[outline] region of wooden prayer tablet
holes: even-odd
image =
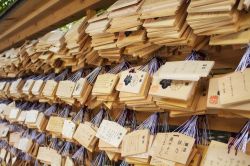
[[[144,84],[146,84],[149,77],[148,73],[142,71],[130,69],[122,72],[121,71],[121,76],[116,88],[116,90],[125,92],[134,93],[140,93]]]
[[[195,139],[191,137],[178,133],[175,132],[171,133],[158,133],[156,136],[152,146],[149,152],[151,156],[168,160],[175,162],[181,163],[182,164],[186,164],[191,153],[194,145]]]
[[[238,104],[228,105],[222,105],[220,101],[220,93],[218,85],[218,80],[221,78],[217,77],[214,77],[216,78],[211,78],[209,81],[208,95],[207,102],[207,106],[208,108],[213,110],[214,109],[220,109],[226,111],[234,112],[245,111],[250,111],[250,102],[246,102]]]
[[[152,84],[150,88],[149,94],[154,96],[161,97],[169,98],[174,99],[186,101],[190,98],[193,93],[194,95],[194,91],[197,85],[197,82],[183,81],[179,81],[163,79],[159,79],[155,77],[154,76]],[[181,94],[183,95],[180,95]]]
[[[96,128],[92,127],[90,123],[80,123],[75,132],[73,136],[74,139],[83,146],[88,149],[92,152],[94,148],[94,146],[98,140],[95,136],[96,134]],[[86,132],[81,132],[84,131]]]
[[[250,42],[250,40],[248,36],[250,36],[250,29],[246,29],[248,30],[245,30],[238,32],[230,34],[225,35],[221,35],[211,36],[210,40],[209,45],[223,45],[240,44],[246,44]]]
[[[250,92],[249,94],[250,86],[250,69],[246,69],[245,71],[241,72],[236,72],[226,75],[222,77],[218,78],[218,85],[220,96],[220,103],[223,105],[230,104],[234,104],[246,102],[250,101]]]
[[[122,150],[121,154],[123,157],[133,155],[139,154],[147,152],[148,149],[149,137],[150,139],[149,130],[147,129],[143,130],[136,130],[126,135],[125,136],[122,143]]]
[[[37,159],[38,159],[44,163],[49,164],[51,164],[56,162],[58,163],[56,164],[61,163],[61,159],[62,159],[61,155],[57,153],[57,151],[51,148],[47,147],[39,147],[38,153],[37,155]]]
[[[250,164],[249,155],[246,154],[240,151],[237,152],[237,155],[235,155],[235,149],[233,148],[232,147],[229,154],[228,151],[228,146],[227,144],[216,141],[211,141],[211,142],[206,153],[206,155],[203,159],[201,165],[208,166],[213,166],[218,164],[221,165],[226,164],[229,162],[233,165],[239,164],[243,166],[243,165],[247,165],[246,166]]]
[[[164,0],[156,1],[158,2],[151,0],[145,0],[141,8],[140,14],[141,12],[141,19],[154,18],[160,17],[169,16],[175,15],[176,12],[179,8],[182,5],[183,1]]]
[[[49,119],[46,129],[48,131],[52,133],[61,135],[63,127],[64,122],[64,118],[59,117],[51,116]]]
[[[136,4],[142,0],[124,0],[126,1],[122,0],[117,0],[119,1],[116,1],[113,5],[108,8],[108,10],[109,12],[115,10],[125,7]]]
[[[145,39],[146,32],[144,30],[133,32],[127,36],[126,33],[119,33],[119,36],[117,42],[117,46],[120,48],[136,43],[141,42],[143,42]]]
[[[202,77],[207,77],[209,74],[214,65],[214,61],[176,61],[174,62],[166,62],[159,70],[159,78],[171,79],[176,80],[184,80],[197,81]]]
[[[109,73],[105,74],[99,75],[98,76],[92,90],[92,95],[93,93],[97,95],[98,94],[106,94],[108,95],[112,93],[119,79],[118,75],[114,74],[110,74]]]
[[[115,122],[106,120],[103,120],[99,127],[97,131],[96,136],[97,137],[106,143],[118,148],[127,132],[127,129]]]
[[[56,93],[57,96],[61,98],[71,98],[73,92],[76,84],[75,82],[68,80],[64,80],[66,81],[61,81],[58,83],[58,87]]]

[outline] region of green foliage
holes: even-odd
[[[9,7],[13,5],[17,0],[0,0],[0,15],[2,15],[5,11],[9,9]]]

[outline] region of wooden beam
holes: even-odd
[[[17,29],[21,27],[26,23],[26,24],[33,19],[39,15],[43,12],[47,12],[45,11],[47,10],[51,7],[61,1],[59,0],[51,0],[53,1],[48,1],[46,2],[45,0],[45,3],[37,9],[33,11],[31,11],[31,13],[22,19],[16,22],[15,24],[5,31],[3,32],[5,33],[0,34],[0,39],[2,39],[6,37],[8,35],[15,32]]]
[[[14,33],[6,37],[2,38],[0,38],[1,43],[0,48],[0,52],[9,48],[22,44],[25,40],[29,39],[33,39],[42,35],[52,30],[82,17],[85,15],[87,9],[94,9],[106,7],[110,5],[116,1],[114,0],[105,1],[107,0],[70,0],[72,1],[66,0],[60,0],[60,4],[56,5],[54,5],[49,9],[45,11],[47,12],[42,12],[39,17],[32,21],[29,21],[29,24],[21,28],[21,29]]]

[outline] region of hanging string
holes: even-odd
[[[129,165],[124,159],[119,166],[129,166]]]
[[[87,150],[82,146],[73,154],[72,159],[79,165],[84,165],[85,161],[85,160],[87,157]]]
[[[143,122],[136,128],[137,130],[142,129],[149,129],[150,133],[150,134],[155,135],[157,133],[157,129],[159,117],[159,113],[155,113],[153,114]]]
[[[131,66],[128,62],[124,61],[125,62],[122,62],[116,66],[112,68],[112,69],[107,72],[111,74],[116,74],[122,71],[129,69]]]
[[[161,129],[158,130],[164,133],[169,132],[168,117],[168,113],[166,112],[163,113],[159,113],[163,116],[160,117],[163,117],[163,123],[160,125],[158,126],[161,126]]]
[[[32,160],[32,156],[27,153],[23,152],[21,153],[20,154],[20,159],[27,162],[31,162]]]
[[[192,52],[185,60],[188,61],[192,61],[205,60],[206,59],[206,55],[199,52],[193,51]]]
[[[33,79],[37,76],[34,75],[30,75],[32,76],[29,76],[25,78],[22,79],[26,81],[29,80]]]
[[[46,103],[40,103],[38,106],[37,110],[40,112],[44,112],[48,107],[48,104]]]
[[[157,71],[163,63],[162,60],[156,57],[153,57],[153,58],[149,60],[146,64],[140,67],[139,70],[146,72],[147,72],[151,75],[153,75],[156,71],[157,73]]]
[[[39,80],[44,78],[44,75],[38,75],[34,77],[33,80]]]
[[[73,148],[73,144],[70,142],[66,141],[59,151],[60,154],[65,157],[68,156],[70,156],[71,152]]]
[[[86,76],[86,80],[87,80],[89,84],[93,84],[95,80],[101,71],[102,69],[102,67],[98,67],[94,69],[91,73]]]
[[[40,166],[42,164],[40,164],[38,159],[36,159],[34,165],[35,166]]]
[[[77,113],[72,120],[73,122],[79,124],[79,123],[83,123],[85,114],[86,113],[88,112],[88,108],[86,106],[82,108],[81,107],[80,111],[77,112]]]
[[[4,104],[8,105],[13,101],[9,99],[4,99],[0,101],[0,104]]]
[[[235,71],[237,72],[238,71],[244,72],[243,71],[250,66],[250,45],[249,43],[245,53],[244,54],[240,62]]]
[[[58,144],[59,140],[58,142],[58,138],[51,138],[51,143],[49,147],[57,151],[60,149],[59,145]]]
[[[16,101],[15,103],[15,107],[21,109],[21,110],[25,108],[29,103],[27,102]]]
[[[67,104],[59,114],[58,116],[63,118],[67,118],[69,115],[71,108],[72,107],[68,105]]]
[[[23,132],[24,130],[21,125],[13,124],[11,124],[7,127],[9,128],[9,132]]]
[[[9,151],[13,156],[17,156],[22,152],[20,150],[12,146],[9,146],[8,152]]]
[[[9,146],[7,142],[3,140],[0,140],[0,149],[5,149]]]
[[[21,110],[23,110],[27,111],[32,109],[33,103],[29,102],[25,102],[27,103],[20,107]]]
[[[236,137],[229,142],[228,149],[228,153],[229,153],[231,148],[232,148],[233,145],[235,149],[235,151],[236,155],[238,150],[239,150],[245,153],[247,149],[247,144],[249,141],[249,134],[250,124],[250,120],[249,120],[240,131],[236,136]]]
[[[46,134],[44,133],[41,133],[37,134],[37,135],[35,139],[35,142],[40,145],[45,145],[46,143]]]
[[[194,116],[193,116],[188,120],[176,129],[175,128],[174,132],[178,132],[194,138],[197,140],[198,138],[199,140],[198,127],[198,116],[196,115]]]
[[[29,128],[27,129],[22,133],[22,137],[28,138],[29,136],[30,129]]]
[[[91,166],[100,166],[109,165],[107,164],[111,162],[109,160],[108,157],[104,151],[100,152],[91,164]]]
[[[121,125],[122,126],[127,126],[132,128],[132,130],[136,128],[136,120],[135,113],[134,111],[129,109],[125,107],[124,109],[119,116],[117,120],[117,123]]]
[[[83,73],[83,69],[79,70],[70,76],[67,80],[72,80],[70,81],[76,82],[82,77]]]
[[[48,117],[52,115],[54,113],[55,113],[58,107],[58,105],[56,104],[51,105],[50,107],[46,109],[44,113],[46,117],[47,115]]]
[[[100,110],[91,121],[92,124],[98,127],[99,127],[102,121],[105,117],[106,115],[106,110],[103,108],[100,109]]]
[[[47,75],[42,79],[45,81],[46,81],[54,79],[56,75],[54,74],[56,73],[52,73],[48,75]]]
[[[65,69],[64,71],[57,76],[56,76],[54,80],[57,81],[55,82],[61,81],[65,79],[69,71],[69,69]]]
[[[210,142],[210,134],[211,136],[208,124],[208,119],[206,115],[199,115],[198,122],[199,133],[198,131],[199,136],[197,140],[196,141],[198,144],[208,146]]]

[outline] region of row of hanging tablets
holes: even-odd
[[[72,105],[86,105],[92,109],[96,108],[101,105],[105,106],[109,109],[120,109],[125,105],[129,108],[138,111],[156,112],[169,111],[171,117],[205,114],[216,114],[218,115],[231,114],[242,117],[249,117],[250,85],[250,70],[248,69],[250,56],[250,48],[248,47],[240,63],[235,72],[227,74],[213,76],[209,75],[214,65],[214,61],[207,61],[209,57],[197,52],[193,52],[187,57],[185,61],[175,61],[163,63],[161,59],[155,57],[151,59],[144,65],[133,67],[127,62],[123,62],[114,67],[109,70],[105,67],[98,67],[91,71],[82,69],[74,73],[70,73],[68,69],[57,75],[53,73],[48,75],[31,76],[26,78],[19,78],[16,80],[2,80],[0,83],[0,97],[5,98],[20,99],[33,101],[38,99],[40,102],[59,103],[63,102]]]
[[[91,165],[96,166],[121,164],[119,166],[127,166],[130,164],[140,165],[171,166],[180,166],[184,165],[189,166],[215,166],[219,165],[246,166],[250,164],[248,139],[248,135],[250,127],[250,121],[247,122],[235,137],[228,140],[228,144],[212,140],[208,126],[207,117],[204,115],[195,115],[174,130],[170,132],[168,124],[168,118],[167,113],[153,113],[145,120],[141,123],[138,123],[136,113],[132,110],[125,107],[117,117],[113,119],[107,110],[102,107],[95,115],[90,118],[90,110],[86,107],[81,108],[77,113],[71,114],[71,106],[68,105],[61,107],[56,104],[51,105],[26,102],[17,102],[15,107],[11,101],[6,100],[2,101],[1,108],[5,106],[4,110],[1,114],[0,129],[0,156],[2,163],[13,165],[40,165],[44,164],[56,166]],[[17,110],[19,111],[12,111],[8,114],[6,110]],[[45,120],[41,122],[40,117],[44,117]],[[26,116],[22,116],[25,111]],[[18,116],[15,119],[16,112]]]

